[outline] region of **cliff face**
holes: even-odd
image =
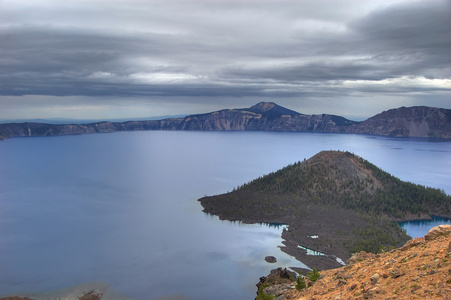
[[[356,123],[356,122],[348,120],[342,117],[324,114],[320,115],[304,115],[284,108],[272,103],[266,103],[262,102],[248,109],[239,109],[223,110],[206,114],[187,116],[176,128],[180,130],[236,130],[259,131],[282,131],[305,132],[345,132],[345,128]]]
[[[155,130],[175,130],[181,119],[165,119],[167,120],[151,121],[132,121],[120,123],[104,122],[85,124],[56,124],[34,123],[16,123],[0,124],[0,140],[14,137],[35,136],[46,136],[69,135],[75,135],[95,133],[109,133],[119,131]]]
[[[325,114],[315,115],[305,115],[285,108],[271,102],[261,102],[249,108],[239,109],[227,109],[204,114],[192,115],[182,118],[173,118],[160,120],[142,121],[132,121],[120,123],[114,122],[103,122],[87,124],[78,124],[60,125],[37,123],[20,123],[0,124],[0,139],[22,136],[41,136],[98,133],[121,131],[146,130],[205,130],[270,131],[307,132],[350,133],[368,134],[401,137],[430,137],[451,139],[451,110],[427,107],[417,107],[393,109],[382,113],[362,122],[355,122],[339,116]]]
[[[374,116],[363,122],[355,122],[339,116],[325,114],[315,115],[305,115],[279,106],[273,103],[263,102],[247,109],[233,109],[223,110],[206,114],[192,115],[182,119],[176,127],[177,130],[233,130],[266,131],[314,132],[367,134],[397,137],[431,137],[447,139],[451,138],[451,110],[428,107],[403,107],[386,111]]]
[[[451,138],[451,110],[447,109],[420,106],[408,108],[403,107],[386,111],[372,117],[367,120],[346,129],[346,133],[358,133],[399,137],[430,137],[443,138],[447,139]]]

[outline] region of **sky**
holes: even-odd
[[[271,101],[304,114],[336,114],[355,120],[362,120],[391,108],[420,105],[451,108],[451,0],[180,0],[0,0],[0,120],[44,118],[101,119],[135,118],[202,113],[227,108],[245,108],[262,101]]]

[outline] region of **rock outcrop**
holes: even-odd
[[[425,241],[434,240],[441,236],[449,236],[451,233],[451,225],[440,225],[431,229],[424,237]]]
[[[276,257],[272,256],[266,256],[265,259],[266,262],[271,263],[276,263],[277,261]]]
[[[379,254],[363,253],[355,254],[348,264],[342,268],[322,271],[320,279],[311,284],[306,276],[307,288],[301,291],[295,290],[295,282],[287,283],[286,281],[278,283],[274,278],[274,274],[261,278],[260,283],[264,282],[268,283],[263,291],[267,294],[280,297],[276,299],[314,300],[329,299],[391,299],[395,300],[412,299],[451,299],[451,225],[444,225],[439,228],[435,227],[424,238],[417,238],[409,241],[401,248]],[[278,290],[277,285],[281,285]]]

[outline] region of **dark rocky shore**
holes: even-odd
[[[231,220],[250,224],[255,223],[286,223],[290,226],[282,232],[283,246],[279,248],[284,252],[294,257],[306,265],[310,268],[315,267],[320,270],[342,267],[342,265],[339,261],[345,261],[351,257],[351,253],[343,246],[343,242],[351,239],[355,237],[353,230],[356,228],[362,228],[369,224],[357,214],[353,213],[352,211],[330,207],[324,207],[312,205],[303,209],[303,213],[307,216],[301,220],[300,218],[286,219],[280,218],[276,219],[254,218],[244,218],[241,220]],[[312,255],[303,248],[298,247],[301,245],[313,251],[324,254],[322,255]],[[202,204],[205,210],[211,213],[209,204]],[[230,220],[223,215],[220,215],[220,219]],[[401,244],[406,241],[407,237],[398,244]],[[299,270],[305,274],[308,270]],[[290,266],[298,270],[297,266]]]

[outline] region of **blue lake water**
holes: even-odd
[[[223,193],[255,178],[311,156],[323,150],[347,150],[359,155],[401,179],[441,189],[451,195],[451,142],[430,141],[419,139],[398,139],[359,135],[253,132],[189,132],[149,131],[74,136],[17,138],[0,142],[0,270],[0,295],[22,292],[49,292],[88,282],[105,282],[123,295],[136,299],[151,299],[171,295],[182,295],[190,299],[254,299],[259,277],[265,275],[274,267],[302,265],[279,250],[281,229],[273,226],[242,224],[222,221],[201,212],[201,207],[196,200],[202,196]],[[264,259],[268,254],[277,257],[278,264],[267,264]]]
[[[451,220],[446,218],[437,217],[433,216],[433,220],[420,220],[403,222],[399,222],[399,225],[406,230],[409,235],[413,238],[419,238],[424,236],[432,227],[445,224],[450,225],[451,225]]]

